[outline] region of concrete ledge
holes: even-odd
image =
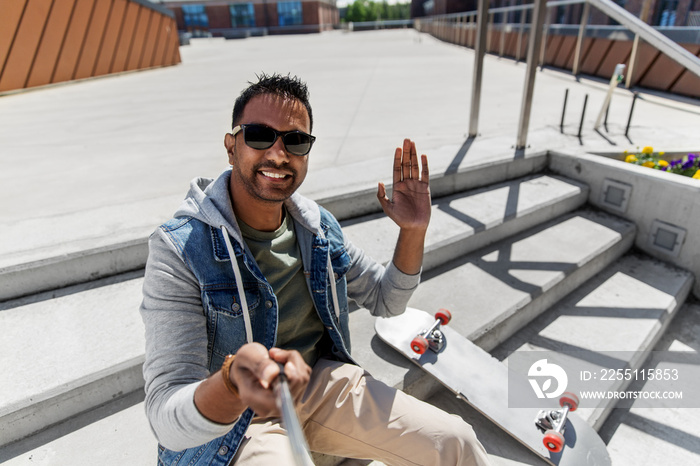
[[[549,166],[552,171],[587,184],[590,188],[589,202],[596,207],[635,222],[638,227],[638,234],[635,240],[635,246],[646,253],[661,260],[667,261],[694,273],[696,277],[700,277],[700,193],[700,181],[686,177],[623,162],[603,156],[588,154],[568,154],[564,152],[549,152],[550,161]],[[684,230],[685,234],[676,251],[652,247],[655,239],[654,223],[658,221]],[[604,202],[607,179],[627,186],[629,191],[623,209],[615,209]],[[696,281],[693,291],[696,298],[700,298],[700,281]]]
[[[0,302],[18,298],[33,294],[86,282],[134,270],[144,268],[148,254],[148,238],[145,237],[88,250],[80,251],[46,259],[0,269]]]

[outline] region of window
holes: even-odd
[[[232,27],[255,27],[255,17],[254,8],[252,3],[239,3],[237,4],[231,4],[230,7],[231,23]]]
[[[184,19],[184,23],[186,28],[200,29],[204,28],[205,29],[209,27],[208,17],[205,11],[204,5],[198,5],[183,5],[182,8]]]
[[[278,2],[278,22],[279,26],[302,25],[302,7],[300,1]]]

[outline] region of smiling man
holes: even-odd
[[[194,179],[186,199],[172,220],[159,227],[150,239],[141,310],[146,329],[146,411],[159,443],[159,464],[208,464],[293,465],[293,456],[272,389],[283,365],[309,446],[314,451],[351,458],[377,459],[389,465],[449,465],[486,464],[488,459],[469,424],[381,383],[357,366],[351,357],[348,312],[349,298],[378,316],[401,314],[420,279],[424,239],[431,215],[427,156],[418,159],[414,142],[407,139],[394,152],[392,199],[387,198],[385,187],[379,182],[377,195],[384,212],[401,228],[392,261],[385,267],[377,263],[346,239],[336,219],[318,204],[295,193],[305,178],[313,142],[313,118],[306,85],[295,77],[263,75],[240,94],[234,106],[232,130],[223,140],[231,167],[215,179]]]

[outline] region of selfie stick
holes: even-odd
[[[277,396],[277,404],[282,416],[282,422],[287,431],[291,446],[293,456],[296,466],[313,466],[310,456],[308,446],[294,407],[294,402],[290,392],[283,365],[279,364],[280,368],[280,372],[277,378],[277,383],[275,387],[275,391]]]

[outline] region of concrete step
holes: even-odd
[[[0,385],[2,392],[0,399],[0,446],[13,442],[143,387],[141,368],[144,356],[144,328],[138,311],[141,299],[142,272],[135,272],[0,304],[0,328],[6,329],[0,342]]]
[[[598,274],[559,303],[530,323],[493,351],[494,357],[511,361],[522,352],[545,351],[549,363],[559,363],[569,374],[568,390],[578,393],[585,390],[624,391],[633,381],[618,380],[582,382],[579,375],[581,370],[599,374],[605,369],[641,369],[650,354],[689,295],[694,279],[691,273],[635,252],[625,256]],[[599,430],[616,405],[618,400],[612,399],[597,402],[582,399],[577,413]],[[518,370],[527,368],[510,364],[511,368]]]
[[[634,238],[635,225],[620,218],[593,210],[579,210],[457,259],[428,273],[409,303],[410,306],[431,312],[440,308],[449,308],[453,314],[452,327],[486,350],[490,351],[589,279],[606,268],[630,248]],[[350,321],[353,338],[353,356],[370,372],[385,382],[421,397],[428,396],[432,390],[423,372],[378,340],[372,331],[374,318],[366,312],[352,312]]]
[[[606,443],[614,465],[621,464],[666,464],[683,465],[700,464],[700,411],[696,398],[692,399],[692,391],[686,384],[681,408],[675,405],[669,406],[662,402],[655,408],[647,407],[636,401],[625,406],[618,406],[608,418],[599,433]],[[697,388],[700,349],[700,304],[696,301],[686,303],[677,313],[666,332],[654,349],[664,360],[652,359],[643,365],[643,370],[656,369],[682,355],[685,362],[689,353],[693,356],[694,364],[679,366],[690,385]],[[651,381],[641,381],[629,389],[647,391],[661,390],[669,389]]]
[[[427,271],[458,257],[574,210],[584,204],[588,196],[588,188],[584,185],[561,177],[545,174],[537,174],[473,190],[435,199],[432,208],[431,222],[426,238],[423,270]],[[398,226],[381,212],[342,222],[344,231],[351,240],[363,248],[365,252],[379,262],[387,263],[391,260],[399,230]]]
[[[154,229],[169,218],[181,202],[188,185],[184,184],[177,195],[155,195],[150,190],[139,200],[86,208],[50,216],[16,219],[6,223],[0,222],[4,240],[0,244],[0,302],[143,268],[147,257],[147,237]],[[547,153],[543,152],[514,158],[513,154],[490,154],[482,160],[471,160],[459,167],[443,162],[434,167],[431,189],[435,198],[539,172],[547,165]],[[378,171],[378,161],[373,160],[370,164],[331,166],[312,174],[302,193],[324,205],[341,220],[376,213],[382,209],[376,199],[376,184],[344,184],[329,186],[327,179],[364,179],[362,174]],[[436,158],[453,160],[454,153],[449,151]],[[456,157],[460,162],[469,147],[462,147]],[[355,173],[359,178],[351,177],[347,173]]]
[[[138,312],[141,296],[141,271],[28,297],[5,302],[0,317],[0,326],[18,329],[0,344],[5,371],[0,378],[9,388],[0,405],[2,444],[10,443],[132,391],[142,388],[141,368],[144,348],[142,323]],[[554,176],[536,175],[467,193],[438,199],[434,206],[433,226],[429,235],[427,260],[435,267],[459,251],[467,251],[576,207],[585,201],[587,190],[584,186]],[[389,261],[393,247],[385,247],[387,230],[393,223],[389,219],[370,216],[359,219],[348,226],[349,235],[372,255]],[[134,254],[105,249],[107,256],[139,258],[137,249],[146,245],[134,242]],[[37,382],[33,363],[38,360],[46,361],[51,369],[40,373],[45,379]],[[89,269],[88,260],[102,260],[90,251],[72,265]],[[37,338],[21,344],[25,336],[33,334],[55,335],[55,339]],[[54,265],[69,275],[69,261],[65,258]]]

